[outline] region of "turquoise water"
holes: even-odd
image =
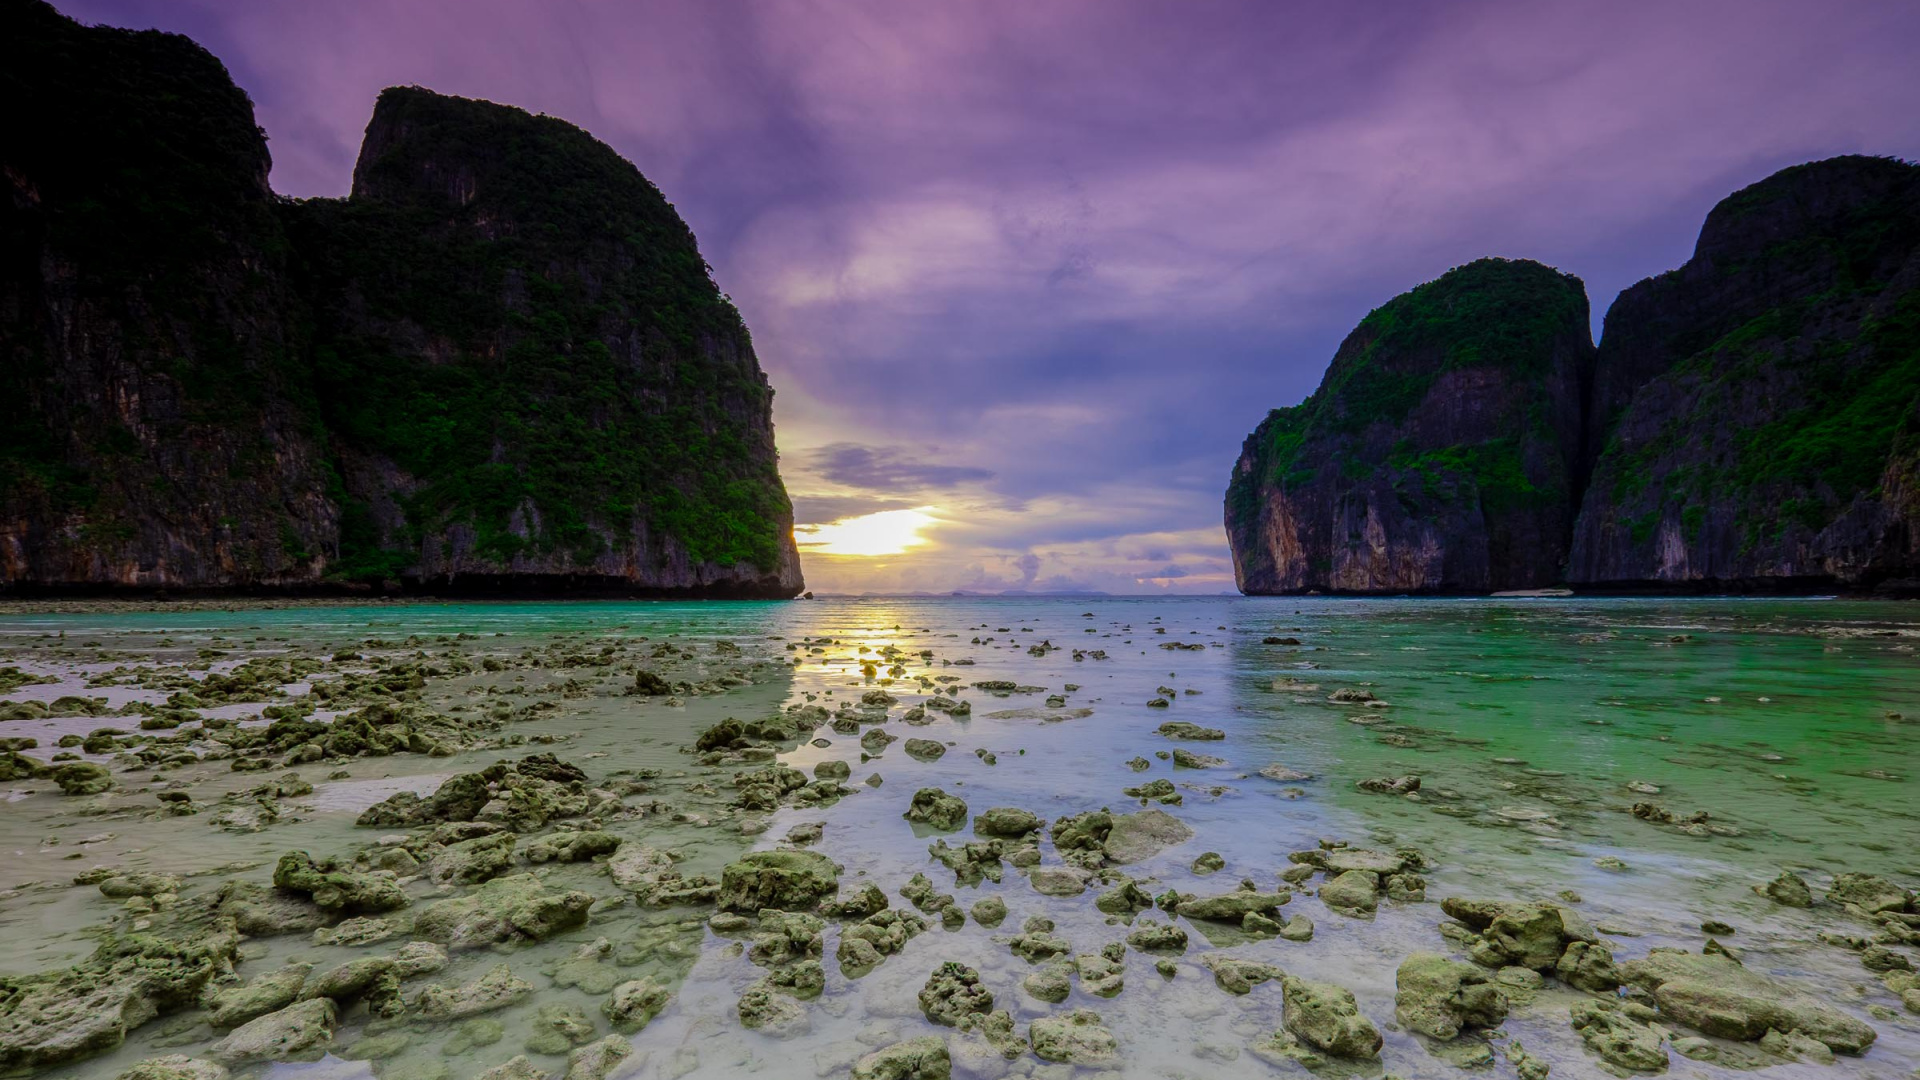
[[[819,849],[844,866],[843,886],[869,877],[892,895],[917,871],[965,904],[999,894],[1012,912],[1002,929],[929,930],[864,979],[844,979],[827,940],[828,992],[808,1007],[808,1030],[781,1040],[741,1029],[733,1010],[741,988],[762,974],[721,935],[695,932],[699,952],[673,1005],[634,1041],[633,1076],[843,1075],[855,1051],[932,1031],[913,998],[931,970],[949,958],[971,964],[1020,1022],[1080,1005],[1098,1010],[1120,1040],[1125,1076],[1266,1076],[1276,1069],[1238,1049],[1280,1021],[1276,987],[1229,997],[1197,962],[1208,943],[1199,935],[1171,982],[1134,955],[1120,996],[1044,1005],[1018,989],[1029,968],[1003,944],[1027,915],[1052,917],[1080,953],[1126,936],[1084,896],[1042,897],[1019,875],[960,890],[926,851],[935,836],[900,819],[915,789],[938,785],[980,809],[1018,805],[1050,818],[1097,807],[1134,808],[1120,789],[1165,776],[1183,795],[1173,813],[1197,836],[1129,871],[1185,892],[1227,892],[1243,877],[1271,889],[1290,852],[1335,839],[1367,847],[1417,846],[1435,862],[1427,895],[1542,900],[1570,890],[1626,960],[1657,944],[1700,948],[1704,919],[1728,920],[1749,965],[1788,975],[1853,1011],[1900,1006],[1846,950],[1817,942],[1819,930],[1863,931],[1835,914],[1779,910],[1749,889],[1789,867],[1819,885],[1843,869],[1887,874],[1911,885],[1920,871],[1920,609],[1831,600],[1386,600],[1083,598],[833,599],[808,603],[426,605],[0,616],[0,650],[50,634],[129,650],[225,639],[268,650],[473,633],[473,648],[516,648],[566,637],[726,639],[800,661],[790,678],[691,706],[744,715],[807,699],[829,705],[876,685],[857,665],[890,644],[906,652],[906,675],[888,686],[904,707],[924,698],[916,676],[1008,681],[1045,690],[1000,696],[969,690],[972,716],[888,731],[953,743],[938,762],[915,761],[895,746],[864,762],[855,738],[832,734],[781,758],[806,770],[825,758],[850,760],[858,794],[828,809],[779,810],[753,844],[770,847],[796,823],[824,822]],[[1437,904],[1386,905],[1374,920],[1350,920],[1301,895],[1282,914],[1308,913],[1318,930],[1306,944],[1212,932],[1219,947],[1347,986],[1386,1033],[1385,1071],[1404,1076],[1454,1074],[1408,1035],[1391,1030],[1394,967],[1409,951],[1444,950]],[[672,760],[670,739],[645,736],[647,721],[616,701],[586,701],[554,721],[604,754],[600,767]],[[179,859],[211,866],[241,850],[265,858],[291,843],[364,843],[345,812],[321,809],[300,824],[217,842]],[[1563,1076],[1599,1075],[1566,1023],[1565,1001],[1548,995],[1505,1025]],[[510,1037],[487,1053],[446,1058],[423,1036],[415,1053],[389,1062],[279,1067],[285,1075],[428,1077],[442,1058],[461,1076],[521,1052]],[[1769,1075],[1905,1075],[1920,1064],[1913,1017],[1870,1018],[1882,1037],[1868,1057],[1829,1067],[1781,1063]],[[28,892],[0,905],[0,926],[61,928],[94,909]],[[962,1075],[1056,1075],[1062,1066],[959,1055]],[[1224,730],[1220,742],[1172,744],[1153,730],[1170,719]],[[592,928],[512,959],[533,973],[599,932]],[[1356,780],[1414,775],[1422,780],[1416,798],[1363,793]],[[1635,818],[1635,802],[1709,817],[1689,830]],[[1179,745],[1226,760],[1216,768],[1180,769],[1154,755]],[[1203,880],[1187,866],[1202,850],[1221,853],[1227,869]],[[41,829],[44,795],[0,810]],[[1334,704],[1327,697],[1341,688],[1369,690],[1385,707]],[[449,762],[390,760],[389,773],[445,771]],[[1257,774],[1276,763],[1314,778],[1282,783]],[[10,972],[60,950],[16,948]],[[717,863],[729,848],[711,837],[690,842]],[[1731,1071],[1674,1058],[1685,1075]]]

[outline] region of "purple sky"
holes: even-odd
[[[382,86],[409,83],[547,112],[584,126],[638,165],[677,205],[748,322],[774,386],[782,468],[804,523],[887,509],[932,507],[924,545],[896,558],[807,557],[808,584],[833,591],[1084,587],[1114,591],[1230,591],[1220,500],[1239,443],[1270,407],[1295,403],[1314,388],[1340,338],[1374,305],[1483,254],[1534,258],[1584,277],[1598,318],[1621,287],[1685,261],[1704,213],[1718,198],[1787,164],[1850,151],[1920,157],[1920,5],[1907,0],[1324,4],[1160,2],[640,2],[55,0],[82,21],[183,31],[218,53],[253,98],[272,143],[275,188],[296,196],[344,194],[371,103]]]

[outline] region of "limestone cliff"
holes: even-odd
[[[1578,282],[1529,263],[1475,262],[1396,299],[1367,317],[1341,347],[1319,390],[1302,405],[1274,411],[1246,442],[1227,489],[1226,526],[1243,592],[1476,592],[1566,584],[1583,590],[1920,590],[1920,167],[1886,158],[1845,157],[1790,168],[1730,196],[1711,211],[1687,265],[1629,288],[1610,307],[1597,353],[1586,342],[1586,306]]]
[[[1583,586],[1612,588],[1865,589],[1920,576],[1920,167],[1887,159],[1847,157],[1790,168],[1734,194],[1713,208],[1686,265],[1627,289],[1608,312],[1599,351],[1590,441],[1600,451],[1572,544],[1569,577]]]
[[[1273,411],[1245,443],[1227,493],[1226,523],[1239,586],[1243,592],[1472,592],[1545,586],[1559,582],[1576,499],[1582,386],[1592,365],[1587,298],[1579,280],[1533,262],[1486,259],[1456,269],[1372,311],[1343,342],[1317,392],[1300,405]]]
[[[789,502],[776,469],[768,387],[739,314],[715,285],[691,233],[656,188],[612,150],[568,123],[499,105],[398,88],[380,96],[347,199],[288,201],[267,187],[268,151],[247,99],[212,55],[178,35],[81,27],[38,2],[0,5],[0,42],[13,125],[1,146],[9,199],[0,209],[0,390],[22,407],[0,434],[0,587],[13,591],[168,590],[321,590],[367,586],[440,592],[791,596],[802,588]]]

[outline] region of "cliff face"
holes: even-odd
[[[213,56],[182,36],[81,27],[41,4],[10,3],[0,10],[0,86],[8,105],[0,158],[6,191],[0,209],[0,378],[7,419],[0,426],[0,583],[188,585],[215,582],[273,585],[310,579],[336,518],[325,493],[323,454],[301,401],[302,366],[286,288],[287,244],[266,179],[269,157],[248,100]]]
[[[639,171],[576,127],[516,109],[402,88],[380,96],[348,199],[286,202],[268,190],[266,146],[245,96],[213,57],[181,36],[80,27],[39,3],[10,3],[0,11],[4,82],[20,133],[0,142],[8,187],[0,275],[0,392],[25,403],[23,423],[0,428],[0,586],[15,589],[327,589],[370,582],[436,591],[791,596],[802,588],[788,500],[776,469],[768,387],[738,313],[718,291],[686,225]]]
[[[1625,290],[1609,310],[1598,352],[1586,344],[1586,307],[1577,282],[1532,264],[1483,261],[1455,271],[1374,311],[1341,347],[1319,391],[1300,406],[1274,411],[1246,442],[1227,491],[1227,532],[1245,593],[1481,591],[1565,584],[1592,590],[1920,588],[1920,166],[1855,156],[1789,168],[1724,200],[1711,212],[1688,264]]]
[[[1229,485],[1225,518],[1242,592],[1472,592],[1545,586],[1559,581],[1574,512],[1580,459],[1581,390],[1592,366],[1587,299],[1579,280],[1535,263],[1488,259],[1464,266],[1396,298],[1369,315],[1341,345],[1319,389],[1301,405],[1274,411],[1246,441]]]
[[[1598,410],[1588,439],[1600,450],[1572,545],[1569,575],[1578,584],[1600,587],[1864,587],[1920,574],[1920,241],[1920,166],[1855,156],[1792,167],[1726,198],[1710,213],[1688,264],[1626,290],[1608,312],[1598,358]]]

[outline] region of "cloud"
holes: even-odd
[[[994,472],[976,467],[928,463],[916,459],[897,448],[868,446],[842,442],[816,448],[802,457],[805,467],[827,481],[849,487],[887,491],[915,491],[930,488],[947,488],[966,483],[993,479]]]

